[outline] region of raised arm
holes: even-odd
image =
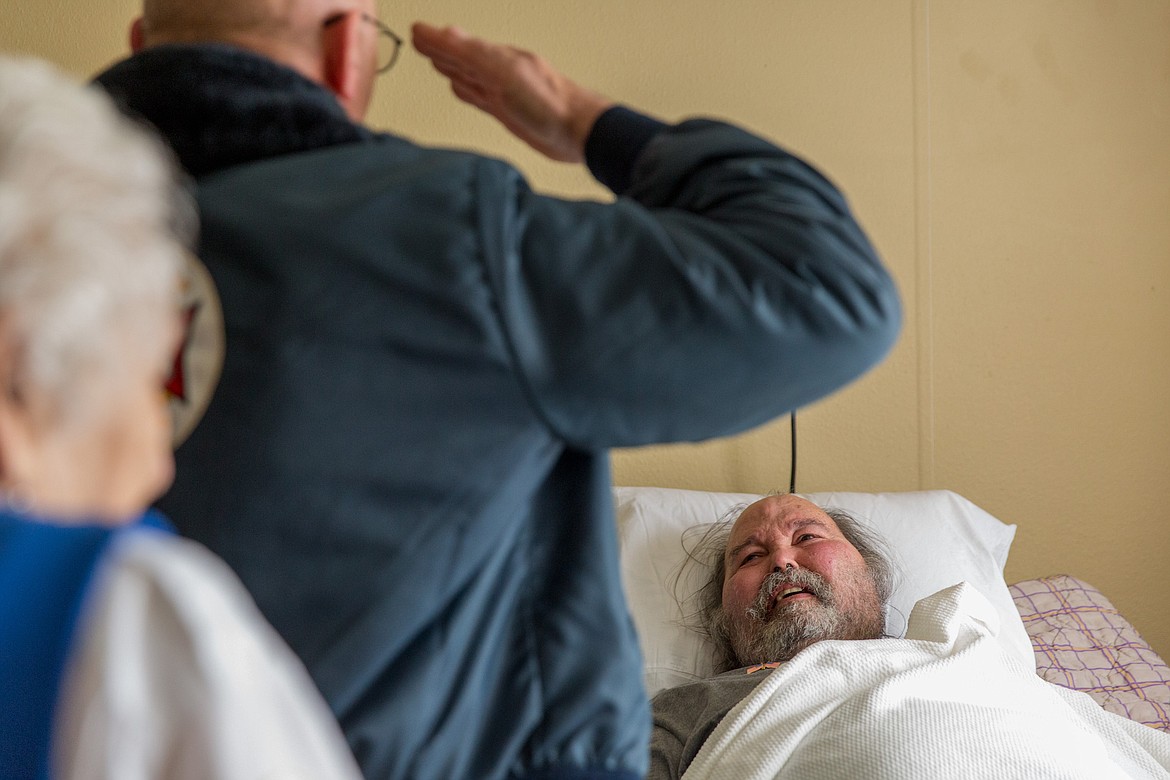
[[[535,405],[558,435],[577,446],[593,448],[700,439],[737,433],[821,398],[861,375],[886,355],[899,330],[901,310],[896,288],[837,187],[812,166],[772,143],[725,122],[695,119],[671,126],[615,104],[570,81],[534,54],[474,39],[457,30],[415,26],[415,44],[451,82],[456,95],[492,115],[535,148],[556,159],[586,161],[594,175],[619,196],[616,203],[566,201],[533,193],[518,173],[500,163],[485,163],[482,173],[484,256],[506,331]]]

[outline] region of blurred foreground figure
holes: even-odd
[[[301,666],[263,620],[230,570],[202,547],[171,534],[163,517],[143,511],[172,481],[171,426],[162,386],[170,372],[179,328],[177,301],[185,259],[182,242],[194,225],[190,203],[180,197],[165,148],[121,117],[100,92],[71,83],[42,63],[0,57],[0,778],[32,778],[355,778],[359,775],[336,724]]]
[[[202,226],[200,252],[221,294],[227,337],[222,379],[203,421],[177,453],[176,485],[160,503],[182,531],[222,554],[305,664],[335,711],[368,778],[384,779],[637,778],[645,772],[650,725],[638,647],[618,574],[608,448],[726,436],[760,424],[840,388],[879,361],[895,339],[900,315],[897,292],[838,189],[801,160],[730,124],[700,119],[667,126],[577,85],[534,54],[421,23],[413,27],[413,43],[462,97],[553,160],[583,163],[619,197],[612,203],[561,200],[534,193],[514,167],[473,153],[427,148],[361,125],[378,73],[394,63],[396,37],[375,16],[374,0],[149,0],[130,34],[135,54],[97,77],[122,106],[158,127],[196,181]]]

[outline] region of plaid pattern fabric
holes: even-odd
[[[1087,693],[1108,711],[1170,733],[1170,669],[1100,591],[1083,581],[1067,575],[1053,576],[1022,581],[1008,587],[1034,646],[1038,675],[1052,683]]]

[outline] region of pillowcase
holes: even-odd
[[[1005,524],[950,490],[897,493],[818,493],[801,495],[822,507],[842,509],[877,532],[889,544],[898,573],[887,616],[887,634],[902,636],[913,605],[919,600],[963,580],[971,584],[993,604],[1001,620],[998,637],[1006,650],[1029,668],[1035,668],[1033,649],[1002,575],[1016,526]],[[690,597],[700,589],[704,573],[697,564],[682,567],[702,528],[719,520],[732,506],[754,502],[761,495],[696,491],[664,488],[618,487],[614,489],[619,534],[622,576],[632,615],[640,636],[648,694],[712,675],[711,643],[684,618],[683,608],[694,611]]]

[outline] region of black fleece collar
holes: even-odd
[[[95,79],[128,114],[141,118],[158,129],[175,151],[183,167],[196,178],[237,164],[334,145],[373,139],[374,133],[350,120],[332,93],[292,70],[259,55],[225,44],[153,46],[111,67]]]

